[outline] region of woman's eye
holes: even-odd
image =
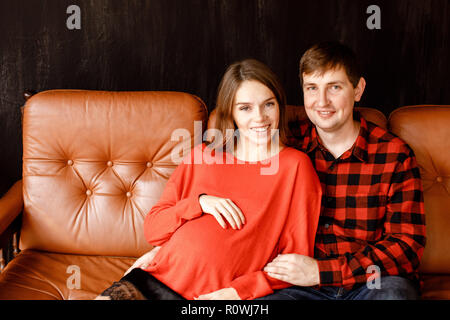
[[[238,109],[242,111],[246,111],[250,110],[250,107],[249,106],[242,106]]]
[[[268,104],[267,102],[265,106],[269,108],[274,106],[276,104],[273,102],[268,102]]]
[[[314,87],[307,87],[306,90],[309,91],[314,91],[318,88]]]

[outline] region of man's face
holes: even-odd
[[[319,73],[303,74],[303,83],[304,103],[306,112],[310,120],[316,127],[319,133],[323,132],[334,133],[343,130],[349,130],[353,125],[353,109],[355,101],[359,101],[364,90],[365,82],[362,77],[355,89],[343,68],[339,67],[334,69],[327,70],[323,75],[319,75]]]

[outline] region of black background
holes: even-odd
[[[202,98],[210,110],[214,108],[217,85],[226,67],[234,61],[250,57],[258,59],[269,65],[279,76],[286,90],[289,104],[302,104],[302,97],[298,81],[298,61],[304,51],[315,42],[326,40],[339,40],[353,48],[359,56],[367,83],[366,90],[360,105],[374,107],[380,110],[387,116],[393,110],[401,106],[419,104],[450,104],[450,84],[447,78],[450,70],[450,0],[396,0],[389,1],[327,0],[304,1],[292,0],[126,0],[0,0],[0,194],[21,177],[22,149],[21,137],[20,106],[24,104],[23,91],[27,89],[38,91],[63,88],[106,90],[168,90],[189,92]],[[81,8],[81,30],[70,30],[66,27],[67,7],[74,4]],[[367,7],[374,4],[381,8],[381,30],[369,30],[365,24],[370,15],[366,13]]]

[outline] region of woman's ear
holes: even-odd
[[[361,77],[356,87],[355,88],[355,95],[354,99],[356,102],[360,101],[361,98],[365,88],[366,84],[365,78]]]

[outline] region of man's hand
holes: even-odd
[[[124,276],[128,274],[132,269],[139,268],[144,269],[148,267],[148,266],[152,261],[154,257],[160,249],[161,248],[160,246],[156,246],[150,251],[145,254],[136,260],[134,264],[124,273]]]
[[[194,299],[197,300],[241,300],[236,290],[235,289],[230,287],[231,288],[226,288],[222,289],[206,294],[201,295]]]
[[[277,256],[274,260],[265,266],[264,270],[270,277],[299,286],[312,286],[320,284],[320,277],[318,265],[316,260],[307,256],[296,254],[282,254]]]

